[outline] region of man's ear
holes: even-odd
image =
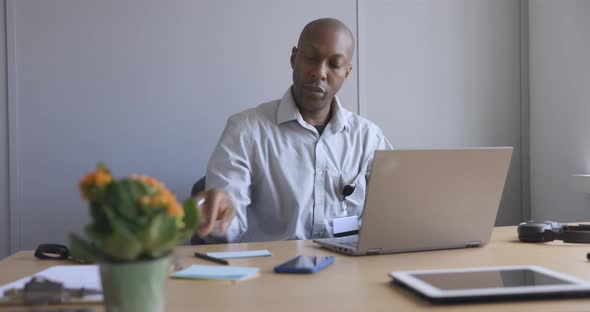
[[[347,78],[351,72],[353,67],[352,64],[351,64],[348,69],[345,75],[345,78]]]
[[[292,48],[292,53],[290,59],[290,61],[292,69],[294,68],[296,54],[297,52],[297,48],[295,47]]]

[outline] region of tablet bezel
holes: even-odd
[[[519,266],[502,266],[473,268],[451,269],[421,270],[390,272],[389,275],[397,283],[408,287],[433,301],[470,301],[482,298],[502,298],[517,297],[521,298],[532,297],[536,297],[541,294],[545,295],[572,296],[584,294],[590,294],[590,283],[584,280],[562,273],[551,270],[543,267],[531,265],[523,265]],[[535,272],[566,281],[572,284],[512,287],[445,290],[438,288],[414,276],[416,274],[476,272],[499,271],[505,270],[531,270]]]

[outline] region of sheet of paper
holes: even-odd
[[[202,279],[223,280],[240,280],[256,276],[259,272],[259,268],[245,267],[223,266],[195,265],[191,265],[191,266],[183,270],[173,273],[171,277],[176,278]]]
[[[359,229],[359,221],[358,216],[348,216],[350,217],[334,218],[333,221],[333,234],[336,235],[338,234],[351,232],[360,230]]]
[[[224,259],[236,258],[255,257],[260,257],[271,256],[272,254],[267,250],[251,250],[247,251],[242,251],[220,252],[208,252],[207,255],[211,257],[219,258]]]
[[[43,277],[49,280],[62,283],[67,288],[82,288],[80,287],[102,290],[99,270],[97,265],[57,265],[7,284],[0,286],[0,298],[4,297],[4,291],[9,289],[16,288],[22,289],[26,283],[30,281],[33,276],[38,276]],[[90,301],[102,301],[102,295],[94,295],[87,298]]]

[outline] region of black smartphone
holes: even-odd
[[[277,273],[314,273],[322,269],[335,261],[333,256],[304,256],[300,255],[288,260],[285,262],[275,266],[274,271]]]

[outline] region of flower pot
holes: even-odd
[[[153,260],[122,263],[100,263],[99,265],[104,297],[104,303],[107,312],[160,312],[164,311],[165,299],[165,288],[170,266],[170,257],[165,257]]]

